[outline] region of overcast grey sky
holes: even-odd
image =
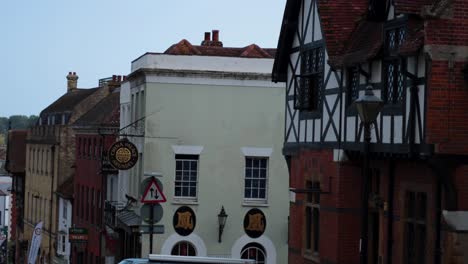
[[[69,71],[75,71],[79,75],[78,86],[82,88],[96,87],[99,79],[112,76],[113,74],[124,75],[129,73],[131,61],[146,52],[162,52],[173,44],[184,38],[197,45],[202,41],[204,32],[219,29],[224,46],[241,47],[254,43],[266,48],[276,48],[286,0],[237,0],[233,1],[221,0],[90,0],[69,1],[59,0],[16,0],[2,2],[0,10],[0,56],[1,90],[0,116],[8,116],[17,114],[36,115],[66,91],[66,76]]]

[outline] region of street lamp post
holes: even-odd
[[[369,157],[371,137],[371,124],[374,123],[383,106],[383,101],[374,95],[372,90],[372,86],[370,85],[366,87],[365,94],[356,100],[355,104],[364,128],[364,161],[362,175],[363,175],[362,182],[361,218],[361,228],[360,251],[360,264],[368,264],[368,209],[369,187]]]

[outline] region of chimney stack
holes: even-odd
[[[209,32],[205,32],[204,35],[204,39],[201,43],[202,46],[210,46],[211,42],[211,33]]]
[[[77,81],[79,77],[76,74],[76,72],[68,72],[70,73],[66,76],[67,80],[67,92],[73,91],[73,90],[77,89]]]
[[[204,39],[201,44],[203,46],[215,46],[222,47],[223,45],[224,44],[220,41],[219,40],[219,30],[212,30],[212,39],[210,39],[210,32],[205,32]]]
[[[214,46],[223,47],[223,43],[220,41],[219,40],[219,30],[212,30],[212,34],[213,38],[212,41],[211,46]]]

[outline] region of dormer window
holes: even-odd
[[[387,22],[384,28],[385,36],[385,43],[383,67],[384,86],[383,97],[384,101],[388,104],[401,104],[404,99],[404,94],[406,86],[406,77],[404,76],[406,59],[398,55],[399,49],[405,40],[406,36],[406,26],[407,18],[403,17]]]
[[[321,96],[323,84],[324,60],[324,50],[322,46],[305,50],[301,54],[301,75],[299,76],[299,81],[296,85],[295,94],[295,109],[306,111],[314,111],[318,110],[321,103]]]

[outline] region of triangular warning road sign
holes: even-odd
[[[166,202],[166,198],[157,182],[155,178],[152,178],[145,190],[141,199],[141,202],[149,204],[154,203],[161,203]]]

